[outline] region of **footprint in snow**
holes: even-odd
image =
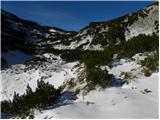
[[[87,101],[86,104],[87,106],[95,104],[94,102]]]
[[[142,91],[143,90],[139,91],[143,94],[147,94],[153,92],[147,88]]]
[[[129,97],[125,96],[124,99],[125,97],[125,99]]]

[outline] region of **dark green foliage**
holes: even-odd
[[[1,104],[1,111],[4,113],[11,114],[9,115],[17,116],[17,115],[25,118],[25,117],[29,116],[33,118],[34,117],[32,113],[31,115],[30,113],[34,108],[39,109],[44,108],[52,104],[54,104],[55,100],[57,99],[60,94],[61,90],[61,88],[55,89],[53,85],[52,85],[47,82],[46,84],[45,82],[41,80],[42,81],[37,81],[37,87],[34,93],[28,84],[26,92],[27,93],[19,97],[19,94],[14,93],[13,100],[14,101],[2,101]]]
[[[54,49],[53,47],[49,46],[45,46],[45,49],[41,50],[44,51],[41,53],[52,53],[56,55],[58,55],[64,52],[64,50],[62,50]]]
[[[116,54],[117,54],[119,58],[116,59],[125,58],[130,58],[134,55],[138,53],[143,53],[147,51],[149,52],[153,51],[158,50],[159,45],[159,41],[158,36],[154,35],[150,36],[143,35],[139,35],[139,36],[131,38],[130,40],[121,42],[120,44],[116,45],[111,45],[107,47],[102,51],[89,51],[84,54],[83,59],[83,60],[86,65],[87,69],[86,68],[87,78],[87,86],[89,90],[90,90],[94,89],[97,84],[103,88],[104,88],[108,86],[108,82],[113,79],[113,76],[108,74],[108,71],[103,71],[99,68],[96,68],[97,65],[107,65],[109,66],[113,59],[113,55]],[[145,60],[144,64],[152,69],[156,67],[157,67],[158,55],[156,55],[157,59],[153,57],[146,60]],[[156,59],[156,63],[155,61]]]
[[[112,74],[109,74],[107,70],[105,69],[106,70],[102,70],[99,68],[89,68],[91,69],[87,69],[86,72],[86,76],[87,86],[89,90],[90,90],[94,89],[96,85],[98,85],[103,88],[107,88],[105,87],[109,86],[109,82],[114,78]]]
[[[64,51],[61,55],[61,58],[65,60],[66,61],[71,62],[79,60],[81,60],[83,56],[84,52],[85,51],[80,49],[77,49],[73,50],[68,50]]]
[[[64,35],[58,38],[59,39],[60,39],[62,44],[65,45],[70,45],[70,43],[69,38],[72,36],[68,35]]]
[[[87,68],[91,68],[95,66],[96,65],[104,65],[108,64],[112,61],[113,55],[116,51],[115,49],[117,48],[113,46],[110,46],[104,49],[106,50],[103,51],[94,51],[86,52],[86,53],[83,58],[84,63],[86,64]]]
[[[114,54],[119,54],[117,55],[121,58],[130,58],[134,55],[138,53],[143,53],[147,51],[149,52],[153,51],[158,50],[159,46],[159,41],[158,36],[155,35],[149,36],[141,34],[140,36],[134,37],[127,41],[124,41],[117,45],[111,45],[107,47],[102,51],[90,51],[86,52],[83,56],[84,59],[83,60],[86,65],[86,66],[90,68],[95,66],[96,65],[105,65],[105,64],[109,65],[109,64],[112,60]]]
[[[150,36],[144,35],[139,35],[139,36],[131,38],[130,40],[121,42],[120,44],[116,45],[111,45],[107,47],[102,51],[84,51],[80,49],[72,50],[68,50],[64,52],[61,56],[64,60],[68,61],[72,61],[81,60],[86,64],[87,68],[91,68],[95,66],[96,65],[109,65],[110,62],[111,64],[112,59],[114,54],[119,54],[117,55],[121,58],[130,58],[137,53],[142,53],[148,51],[150,52],[151,51],[157,50],[159,46],[158,36],[154,35]]]
[[[141,60],[141,65],[144,66],[146,66],[148,69],[153,71],[158,67],[159,63],[159,55],[157,51],[155,54],[150,55],[142,61]]]
[[[76,32],[72,32],[74,31],[70,32],[69,34],[63,35],[64,36],[60,38],[62,44],[66,45],[70,45],[71,42],[74,41],[74,36],[78,33]],[[70,39],[72,40],[69,40]]]
[[[93,39],[91,43],[91,44],[95,45],[99,44],[104,46],[110,43],[107,41],[109,41],[106,37],[105,39],[105,35],[102,35],[105,33],[100,33],[102,34],[97,34]]]
[[[129,58],[133,56],[134,54],[138,53],[142,53],[147,51],[151,51],[158,50],[159,44],[159,40],[158,36],[154,35],[150,36],[145,36],[147,35],[140,34],[139,36],[131,38],[131,39],[126,42],[123,43],[123,42],[119,44],[119,48],[121,48],[118,50],[122,52],[119,53],[122,58],[125,57]]]
[[[110,44],[115,43],[117,43],[116,39],[117,40],[118,39],[120,41],[125,40],[123,27],[119,26],[120,25],[116,25],[111,27],[110,27],[107,33],[106,34],[106,38],[109,39],[110,43],[109,41]]]
[[[4,100],[6,101],[2,101],[1,104],[1,112],[4,113],[7,111],[8,114],[11,114],[11,106],[12,102],[10,100],[8,101]]]
[[[60,88],[56,90],[53,85],[52,85],[47,82],[46,84],[45,82],[41,80],[42,81],[38,81],[37,85],[36,92],[35,91],[36,99],[39,101],[35,103],[40,107],[45,107],[53,103],[60,94],[61,90],[61,88]]]

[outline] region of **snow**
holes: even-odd
[[[66,93],[61,96],[59,101],[54,108],[52,107],[46,110],[39,111],[35,109],[35,118],[39,119],[62,118],[122,118],[120,119],[127,118],[158,118],[158,73],[154,73],[149,77],[145,77],[141,71],[141,66],[136,62],[139,60],[144,58],[144,56],[139,56],[138,54],[133,57],[136,58],[140,57],[134,61],[121,59],[118,64],[110,68],[106,66],[102,66],[101,69],[107,68],[110,73],[114,74],[115,77],[120,78],[121,72],[130,72],[137,77],[133,78],[129,84],[126,84],[121,87],[112,87],[104,89],[98,88],[89,92],[88,94],[83,94],[84,90],[77,96],[78,98],[76,101],[72,100],[72,95],[66,88]],[[75,67],[79,62],[66,63],[58,56],[51,54],[46,53],[41,56],[48,58],[52,63],[45,63],[39,66],[39,69],[34,68],[25,72],[23,71],[26,66],[24,65],[15,65],[10,69],[2,70],[2,87],[1,96],[2,96],[1,100],[5,100],[12,99],[14,91],[20,94],[24,94],[28,83],[34,91],[36,87],[36,81],[44,77],[44,81],[54,85],[56,88],[65,83],[72,78],[75,78],[77,85],[76,87],[80,87],[84,85],[84,83],[80,83],[77,81],[77,77],[81,70],[80,71]],[[145,90],[152,91],[147,93]],[[83,71],[83,65],[81,65],[82,69]]]
[[[90,92],[87,95],[79,94],[78,99],[70,104],[64,105],[53,109],[45,110],[44,110],[40,113],[39,111],[35,111],[35,118],[68,118],[122,118],[120,119],[129,118],[158,118],[158,73],[154,73],[149,77],[145,77],[143,74],[137,75],[137,77],[132,80],[131,83],[125,85],[121,87],[113,87],[102,90],[97,88],[97,89]],[[137,74],[137,71],[140,72],[140,66],[133,61],[120,60],[122,64],[115,66],[114,67],[110,69],[110,72],[116,76],[119,76],[122,71],[128,72],[132,70],[132,69],[136,69],[136,71],[131,71],[134,73],[132,74]],[[144,92],[146,89],[152,91],[148,93]]]
[[[57,31],[54,29],[49,29],[49,32],[53,32],[53,33]]]
[[[59,102],[53,107],[41,111],[35,110],[35,118],[39,119],[62,118],[122,118],[120,119],[129,118],[158,118],[158,72],[153,73],[150,77],[146,77],[143,75],[141,66],[138,63],[138,61],[143,59],[146,57],[143,55],[137,54],[132,57],[136,59],[134,61],[122,59],[117,64],[110,68],[107,66],[101,66],[102,69],[107,68],[109,72],[113,74],[117,78],[124,78],[120,75],[122,71],[123,72],[131,72],[135,77],[131,80],[129,84],[125,84],[121,87],[112,87],[104,89],[98,88],[89,92],[88,94],[83,93],[83,89],[78,95],[78,99],[74,101],[72,98],[72,88],[69,92],[66,88],[66,92],[59,98]],[[85,83],[80,83],[77,79],[78,75],[84,69],[84,65],[82,63],[79,68],[74,66],[80,63],[78,62],[65,63],[59,56],[52,55],[47,53],[42,55],[42,57],[46,57],[51,62],[44,63],[38,66],[38,70],[36,67],[25,72],[24,71],[26,66],[21,64],[12,66],[10,69],[2,70],[2,82],[1,101],[4,100],[12,99],[14,91],[15,91],[21,95],[25,93],[26,87],[28,83],[34,91],[38,83],[36,81],[43,78],[44,81],[54,85],[57,88],[65,83],[73,77],[76,81],[76,88],[84,88]],[[146,92],[147,90],[152,92]]]
[[[11,70],[6,71],[7,73],[8,74],[2,72],[2,81],[1,79],[2,84],[1,99],[1,100],[5,100],[12,99],[14,92],[15,91],[21,95],[25,93],[26,92],[26,88],[28,84],[30,85],[33,90],[35,90],[36,86],[37,86],[36,84],[36,80],[39,78],[38,71],[34,71],[31,75],[31,72],[26,72],[28,73],[23,72],[19,74],[12,73]],[[18,66],[17,67],[19,70]]]
[[[75,78],[77,73],[75,73],[76,68],[75,70],[73,67],[79,62],[65,63],[64,60],[63,62],[59,56],[56,56],[52,54],[46,54],[48,53],[42,55],[42,56],[47,58],[51,61],[49,61],[46,63],[41,64],[40,66],[36,66],[33,68],[27,70],[27,68],[26,66],[21,64],[17,65],[14,65],[10,68],[1,71],[2,80],[1,81],[3,86],[2,87],[1,96],[1,101],[4,100],[14,99],[13,98],[14,91],[15,91],[21,95],[25,93],[28,83],[33,90],[34,91],[37,86],[37,80],[43,79],[45,82],[49,82],[50,84],[54,85],[55,88],[57,88],[62,85],[66,82],[72,78]]]
[[[146,79],[140,79],[136,80],[140,83],[135,82],[134,84],[137,85],[137,89],[125,88],[114,88],[116,87],[106,89],[103,91],[92,91],[86,96],[82,99],[77,100],[75,103],[59,107],[54,109],[42,111],[42,113],[36,113],[35,116],[37,118],[46,118],[44,117],[51,118],[102,118],[152,118],[158,118],[158,85],[154,85],[159,83],[157,79],[158,75],[159,74],[155,73],[150,78]],[[146,88],[152,90],[152,93],[144,94],[143,95],[140,91],[145,89]],[[92,104],[86,104],[88,103],[87,102]]]
[[[158,107],[159,103],[158,92],[158,78],[159,80],[158,72],[154,72],[150,77],[145,77],[142,71],[142,66],[138,63],[146,57],[145,55],[136,54],[133,58],[135,60],[128,60],[122,59],[119,61],[114,63],[111,67],[105,66],[101,66],[101,69],[106,69],[118,79],[124,79],[124,75],[121,74],[124,72],[131,73],[131,79],[128,84],[126,83],[121,87],[111,87],[104,89],[98,87],[94,90],[90,91],[86,95],[84,86],[86,85],[85,78],[81,83],[78,79],[79,75],[83,72],[85,66],[77,61],[78,62],[73,62],[67,63],[58,56],[48,53],[38,56],[41,57],[47,58],[47,62],[44,62],[29,69],[30,66],[25,65],[21,64],[28,59],[32,58],[34,56],[26,55],[18,51],[13,51],[15,52],[2,53],[2,57],[6,59],[11,66],[11,67],[1,71],[1,82],[2,86],[1,91],[1,97],[0,101],[7,100],[12,100],[14,92],[18,93],[21,95],[25,93],[28,83],[34,92],[37,86],[37,80],[44,80],[44,82],[48,82],[56,88],[67,83],[69,80],[73,79],[76,84],[75,88],[65,88],[63,92],[64,92],[60,97],[58,103],[54,106],[52,106],[48,109],[41,111],[35,110],[35,118],[40,119],[63,118],[122,118],[120,119],[129,118],[158,118]],[[150,9],[149,13],[147,17],[143,18],[139,16],[137,21],[135,21],[132,25],[128,26],[125,32],[126,41],[131,38],[140,34],[145,34],[149,35],[155,32],[155,21],[158,20],[157,10],[158,10],[157,6],[146,8],[146,9]],[[74,49],[78,47],[83,44],[88,43],[85,45],[83,45],[83,49],[96,50],[102,50],[102,46],[99,44],[95,45],[91,45],[92,40],[94,36],[87,34],[87,29],[82,30],[74,37],[79,37],[82,39],[79,41],[72,41],[70,45],[68,46],[61,44],[55,44],[60,41],[61,40],[53,41],[47,41],[39,43],[41,45],[50,44],[54,44],[53,47],[57,49]],[[54,38],[55,33],[64,34],[68,34],[54,29],[49,29],[49,32],[45,34],[46,38]],[[72,94],[77,88],[81,90],[77,97],[79,98],[74,101]],[[20,30],[17,23],[11,20],[10,21],[9,21],[15,30]],[[100,32],[104,32],[108,31],[107,25],[106,28],[102,28]],[[35,33],[40,34],[38,30],[34,30]],[[79,68],[75,67],[77,64],[81,64]],[[9,14],[6,15],[9,17],[14,17]],[[128,18],[123,21],[127,22]]]
[[[78,47],[83,44],[88,43],[85,47],[85,48],[82,49],[87,49],[89,46],[93,38],[94,37],[90,35],[86,35],[88,36],[85,36],[85,39],[83,36],[81,40],[77,42],[77,41],[72,42],[70,46],[73,50],[74,49]]]
[[[92,45],[88,46],[88,48],[85,46],[83,46],[83,49],[94,50],[101,50],[105,49],[101,46],[103,45],[97,44],[96,45]]]
[[[119,77],[120,76],[122,72],[128,72],[132,70],[133,69],[140,69],[140,65],[137,64],[133,61],[129,62],[125,62],[120,65],[116,66],[109,70],[109,72],[113,74],[117,77]],[[122,70],[122,68],[123,68],[123,69]]]

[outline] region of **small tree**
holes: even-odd
[[[21,118],[25,118],[29,116],[31,118],[35,117],[34,116],[33,113],[33,109],[36,108],[38,109],[41,108],[47,107],[49,105],[54,104],[55,100],[57,99],[61,92],[61,87],[60,87],[57,89],[55,89],[53,85],[49,84],[48,82],[46,83],[43,80],[37,81],[37,87],[35,92],[34,93],[29,85],[27,85],[26,94],[20,96],[15,92],[14,91],[13,101],[3,101],[1,102],[2,112],[16,116],[20,116]]]
[[[94,86],[98,85],[102,87],[103,88],[107,88],[105,87],[109,86],[109,82],[113,79],[113,75],[108,73],[109,72],[105,69],[106,70],[102,70],[99,68],[90,68],[92,69],[88,69],[87,72],[87,77],[86,77],[88,84],[90,88],[94,88]]]

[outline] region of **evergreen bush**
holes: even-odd
[[[35,91],[33,92],[29,85],[27,87],[26,92],[25,94],[20,96],[19,94],[15,93],[14,92],[13,100],[11,101],[2,101],[1,104],[1,112],[6,113],[10,115],[16,116],[20,116],[22,118],[26,118],[27,116],[34,117],[33,113],[33,109],[40,109],[45,108],[50,105],[54,104],[56,99],[59,97],[61,91],[61,87],[57,89],[55,89],[53,85],[52,85],[47,82],[46,84],[44,81],[40,80],[41,81],[37,81],[37,87]]]

